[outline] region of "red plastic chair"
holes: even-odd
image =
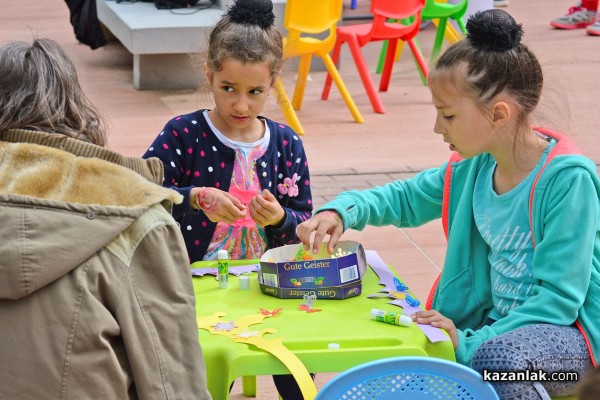
[[[368,68],[361,51],[362,47],[370,42],[388,40],[389,44],[383,71],[379,87],[379,91],[387,91],[392,71],[397,44],[400,40],[408,43],[422,73],[426,77],[428,73],[427,64],[420,50],[413,40],[419,31],[421,20],[421,12],[425,4],[425,0],[371,0],[372,22],[363,24],[342,26],[337,28],[337,39],[332,54],[332,59],[336,64],[339,60],[341,46],[347,42],[363,83],[375,112],[380,113],[386,112],[376,90]],[[328,99],[332,78],[328,75],[326,79],[322,94],[322,99]],[[412,21],[406,24],[386,22],[390,20],[407,20],[412,17]]]

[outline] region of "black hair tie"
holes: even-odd
[[[520,45],[523,32],[521,24],[518,24],[510,14],[503,10],[497,9],[491,9],[477,12],[468,19],[466,26],[468,34],[467,38],[474,48],[485,51],[498,52],[508,51]]]
[[[273,26],[275,18],[273,11],[273,4],[271,0],[237,0],[233,5],[229,7],[227,15],[233,23],[257,25],[264,29]]]

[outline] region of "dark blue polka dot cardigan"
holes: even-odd
[[[208,125],[203,115],[203,109],[192,113],[176,117],[169,121],[142,158],[157,157],[164,163],[165,174],[163,185],[175,189],[185,197],[183,203],[174,207],[173,212],[174,218],[179,222],[185,241],[191,263],[203,259],[217,224],[210,221],[203,212],[191,209],[189,199],[190,190],[194,187],[215,187],[228,192],[232,177],[235,155],[235,151],[220,142]],[[285,210],[285,220],[277,227],[265,227],[269,248],[297,242],[296,229],[297,225],[312,216],[312,202],[308,164],[301,140],[292,129],[282,124],[263,118],[270,128],[270,142],[264,155],[257,160],[256,168],[262,189],[267,189],[274,195]]]

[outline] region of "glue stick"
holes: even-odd
[[[218,265],[217,276],[218,284],[219,288],[228,288],[228,283],[229,273],[228,271],[229,267],[228,258],[228,254],[227,250],[219,250],[217,254],[217,259]]]
[[[383,310],[376,309],[372,309],[370,314],[372,319],[381,322],[402,326],[409,326],[412,324],[412,320],[409,316],[399,313],[387,312]]]

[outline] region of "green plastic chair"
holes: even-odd
[[[448,37],[452,43],[456,41],[456,34],[452,28],[448,26],[448,20],[455,20],[462,34],[466,36],[466,25],[463,17],[467,10],[468,6],[468,0],[461,0],[458,4],[453,4],[436,0],[426,0],[425,6],[422,11],[421,17],[423,21],[432,21],[436,22],[437,28],[436,35],[430,59],[430,63],[434,60],[442,49],[444,38]],[[380,54],[378,66],[376,71],[379,75],[382,71],[388,44],[386,40],[383,45]],[[399,46],[396,56],[396,60],[399,58],[402,48]],[[424,83],[425,84],[424,76],[421,76]]]
[[[434,44],[432,49],[431,60],[434,60],[441,50],[446,32],[448,20],[455,20],[461,32],[466,36],[466,25],[463,17],[467,10],[468,6],[468,0],[462,0],[456,4],[438,2],[435,0],[427,0],[422,13],[422,20],[438,20],[438,25]]]

